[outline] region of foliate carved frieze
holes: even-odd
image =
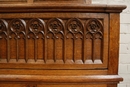
[[[24,59],[27,63],[30,58],[36,62],[39,60],[42,60],[46,62],[49,58],[49,60],[54,60],[55,63],[57,60],[61,60],[65,63],[68,60],[74,61],[72,63],[76,62],[76,60],[80,61],[80,65],[86,62],[84,61],[88,59],[95,60],[97,55],[100,60],[102,59],[102,55],[97,51],[95,51],[97,45],[100,50],[100,52],[104,52],[102,50],[104,36],[103,35],[104,29],[103,23],[103,19],[97,19],[93,18],[89,19],[82,19],[78,18],[62,19],[58,18],[46,19],[34,18],[32,19],[0,19],[0,37],[2,37],[2,33],[6,34],[7,38],[6,44],[7,48],[7,60],[8,60],[9,62],[10,58],[15,59],[18,61],[20,59]],[[5,55],[6,55],[6,54],[0,54],[1,57]],[[87,54],[85,50],[89,51]],[[31,53],[29,52],[31,49]],[[1,50],[3,49],[2,47]]]

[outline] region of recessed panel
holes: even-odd
[[[108,29],[106,26],[109,25],[104,22],[108,19],[103,17],[97,18],[68,18],[64,19],[59,17],[56,18],[33,18],[23,19],[25,18],[18,19],[12,18],[14,19],[1,19],[0,22],[0,42],[1,40],[0,46],[1,44],[0,51],[0,63],[6,62],[6,67],[7,66],[11,64],[21,64],[20,68],[30,68],[51,69],[88,69],[101,68],[105,68],[106,70],[107,66],[108,56],[104,56],[109,54],[108,53]],[[32,66],[34,67],[29,67]]]

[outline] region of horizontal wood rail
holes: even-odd
[[[49,76],[33,75],[0,75],[0,82],[27,82],[25,81],[31,82],[35,82],[50,83],[118,83],[119,81],[123,81],[123,80],[120,76],[116,75],[96,75],[80,76],[57,76],[59,77],[55,76]]]
[[[12,4],[1,4],[0,7],[0,13],[5,13],[3,12],[8,13],[6,12],[11,13],[9,12],[13,13],[17,12],[16,13],[30,12],[28,13],[33,12],[95,12],[93,13],[100,12],[114,12],[112,13],[119,12],[117,13],[121,12],[123,12],[121,11],[127,7],[124,5],[94,5],[78,4],[74,5],[76,4],[66,4],[68,5],[64,4],[59,4],[61,5],[57,4],[14,4],[16,5]]]

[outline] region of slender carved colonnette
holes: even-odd
[[[48,63],[50,64],[55,63],[59,63],[63,64],[65,63],[69,64],[74,63],[79,64],[96,63],[96,61],[101,61],[97,63],[102,63],[103,61],[103,50],[103,38],[103,19],[77,19],[79,18],[65,19],[55,18],[46,20],[37,18],[35,19],[11,19],[13,20],[7,19],[0,19],[0,52],[0,60],[4,60],[7,62],[11,62],[9,61],[14,60],[17,62],[21,61],[21,60],[27,63],[29,62],[34,63],[38,61],[43,61],[44,63]]]

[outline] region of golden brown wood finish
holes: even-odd
[[[108,87],[117,87],[117,84],[112,84],[114,85],[108,85]]]
[[[111,74],[118,74],[118,65],[119,51],[119,36],[120,32],[119,34],[120,30],[118,29],[120,29],[119,24],[120,24],[120,20],[119,16],[120,18],[119,14],[115,13],[111,13],[110,16],[110,40],[109,55],[109,64],[108,71],[109,69],[108,73]],[[114,67],[111,67],[112,66]]]
[[[47,85],[49,84],[42,85],[44,84],[35,85],[37,84],[1,84],[1,87],[10,87],[10,85],[14,87],[49,87],[47,86],[52,87],[58,87],[56,86],[61,87],[87,87],[85,86],[90,87],[105,87],[107,86],[103,84],[96,86],[98,85],[91,85],[93,84],[88,85],[84,85],[80,84],[81,85],[78,84],[74,85],[76,84],[69,85],[65,84],[61,85],[55,84]]]
[[[15,68],[18,68],[15,66],[17,62],[23,63],[27,63],[34,66],[33,68],[35,67],[47,69],[49,68],[48,63],[49,65],[51,64],[52,65],[50,69],[60,69],[59,66],[56,66],[52,64],[57,64],[63,67],[61,68],[63,69],[67,69],[69,65],[70,70],[71,69],[80,69],[87,68],[91,69],[96,68],[107,68],[107,59],[108,51],[107,53],[108,47],[108,36],[107,32],[108,32],[107,24],[104,24],[106,30],[103,31],[102,25],[103,21],[101,20],[90,18],[92,19],[84,19],[82,20],[75,18],[64,20],[58,18],[54,18],[54,19],[45,20],[41,19],[31,19],[27,20],[21,19],[5,20],[1,20],[1,22],[4,21],[11,21],[11,26],[6,26],[11,28],[9,29],[12,29],[6,32],[9,32],[8,42],[2,45],[9,45],[8,48],[9,51],[7,53],[9,57],[1,60],[2,63],[7,62],[14,63]],[[92,31],[91,30],[90,32],[92,23],[98,23],[99,29],[96,33]],[[16,31],[14,26],[13,23],[17,27],[16,23],[20,23],[21,31]],[[102,14],[103,17],[99,17],[99,18],[104,19],[104,23],[108,21],[108,18],[104,18],[107,17],[105,14]],[[64,29],[58,31],[52,30],[53,26],[55,29],[55,23],[58,28]],[[38,32],[33,29],[38,27],[38,25],[40,30]],[[79,31],[78,28],[73,31],[72,29],[76,27],[74,26],[79,26]],[[21,64],[21,68],[28,67],[25,65]],[[15,36],[13,37],[14,34],[18,35],[19,37],[14,38]],[[102,37],[103,33],[107,34],[105,35],[107,36]],[[6,68],[10,66],[10,63],[9,66],[0,66],[2,67],[6,67]],[[38,62],[39,66],[35,66],[34,64],[37,64]],[[91,48],[89,48],[89,43],[91,46]],[[98,49],[94,48],[96,47],[100,47]],[[62,24],[59,27],[58,24]],[[27,27],[26,29],[26,25],[30,25]],[[0,48],[3,50],[6,48]],[[87,54],[84,52],[88,51]],[[72,66],[71,65],[71,64],[76,64]],[[66,24],[63,22],[66,21]],[[17,67],[20,68],[20,65]],[[76,24],[81,23],[78,25]],[[30,69],[31,67],[28,66]],[[40,25],[37,24],[40,23]],[[44,28],[47,27],[47,29]],[[44,36],[46,35],[47,37]]]
[[[22,3],[27,4],[36,3],[40,4],[41,3],[45,3],[52,4],[50,3],[57,4],[65,3],[66,4],[73,3],[77,4],[78,3],[87,4],[91,4],[91,0],[0,0],[0,3],[3,4],[17,4],[21,3],[24,4]]]
[[[57,87],[55,86],[62,87],[117,87],[117,85],[122,79],[118,74],[118,59],[119,37],[119,14],[127,6],[119,5],[86,5],[92,2],[89,0],[38,0],[17,1],[1,1],[0,10],[0,87],[47,87]],[[10,3],[17,3],[15,5]]]
[[[91,0],[33,0],[34,3],[54,3],[52,4],[61,3],[68,3],[66,4],[73,3],[80,3],[91,4]]]

